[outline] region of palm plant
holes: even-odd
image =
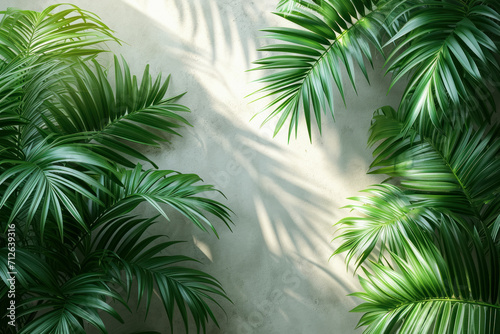
[[[103,333],[107,332],[100,315],[105,312],[122,322],[122,318],[113,307],[113,303],[122,303],[128,310],[132,292],[136,286],[138,306],[143,301],[148,311],[154,290],[162,301],[172,327],[176,308],[188,332],[188,319],[193,319],[197,332],[204,332],[208,321],[217,322],[211,309],[219,297],[228,299],[219,282],[209,274],[186,265],[194,259],[181,255],[173,255],[171,248],[177,241],[165,241],[163,235],[148,236],[147,231],[162,216],[169,220],[168,211],[175,211],[203,230],[217,231],[212,223],[215,218],[230,227],[230,210],[223,204],[205,197],[202,193],[218,191],[211,186],[201,184],[199,176],[158,169],[157,165],[140,152],[140,146],[157,146],[188,122],[182,115],[190,109],[176,102],[181,96],[166,97],[169,81],[159,76],[153,80],[147,66],[140,81],[131,74],[126,62],[115,57],[113,88],[106,69],[96,60],[104,42],[119,42],[97,16],[72,5],[54,5],[41,12],[10,9],[4,12],[0,27],[0,209],[0,277],[4,283],[0,289],[2,313],[2,333],[84,333],[87,326],[94,326]],[[159,212],[155,217],[139,217],[133,210],[141,203],[147,203]],[[8,306],[12,303],[11,287],[15,275],[15,322],[10,322]],[[146,169],[138,162],[153,164],[154,169]],[[7,233],[14,230],[15,237]]]
[[[499,125],[495,118],[496,108],[493,95],[498,87],[494,78],[499,74],[500,8],[497,2],[485,0],[414,0],[402,1],[380,0],[281,0],[276,13],[301,28],[272,28],[270,37],[287,43],[272,44],[261,49],[275,54],[256,61],[259,70],[274,70],[259,80],[266,84],[258,93],[275,97],[267,107],[273,109],[266,120],[279,115],[276,132],[289,121],[289,138],[303,115],[310,137],[313,116],[321,130],[321,112],[332,112],[335,85],[343,98],[345,89],[341,74],[344,69],[355,89],[354,63],[368,79],[365,62],[372,63],[372,52],[380,52],[386,59],[385,68],[393,77],[391,87],[407,76],[409,81],[397,110],[389,106],[376,109],[370,130],[369,145],[376,147],[370,173],[389,175],[387,181],[363,191],[369,195],[351,198],[360,203],[347,206],[361,215],[340,220],[337,238],[343,240],[333,254],[346,253],[346,264],[354,261],[356,270],[361,267],[363,272],[359,279],[364,291],[352,294],[365,301],[352,311],[364,313],[359,324],[368,333],[495,333],[500,329],[500,152]]]

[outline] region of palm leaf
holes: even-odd
[[[43,126],[42,119],[45,115],[45,103],[64,87],[61,83],[68,79],[68,68],[79,62],[74,57],[94,55],[102,51],[94,48],[99,43],[116,39],[111,35],[111,31],[93,14],[72,5],[64,5],[69,8],[54,12],[62,8],[60,3],[49,7],[42,12],[27,11],[12,9],[1,12],[3,16],[0,25],[0,55],[3,80],[8,80],[0,89],[6,93],[2,95],[2,115],[5,121],[16,120],[24,123],[2,127],[5,134],[10,136],[3,140],[5,146],[21,147],[32,145],[42,139],[39,133],[39,127]],[[15,141],[17,145],[9,145]],[[17,118],[12,113],[17,113]]]
[[[23,89],[23,85],[21,82],[27,70],[31,68],[33,59],[27,58],[0,65],[0,130],[0,158],[14,158],[18,157],[17,143],[20,132],[19,128],[29,123],[26,121],[19,111],[21,105]]]
[[[397,265],[396,270],[378,263],[373,263],[365,270],[366,278],[359,277],[364,291],[352,294],[367,301],[354,309],[353,312],[364,312],[358,326],[368,326],[364,333],[492,333],[496,332],[500,308],[499,290],[500,286],[498,250],[494,250],[489,242],[483,244],[477,233],[459,228],[460,224],[445,219],[439,226],[441,241],[437,247],[430,243],[421,242],[416,246],[402,239],[401,243],[406,249],[407,256],[404,260],[393,253],[392,258]]]
[[[22,159],[1,160],[0,164],[4,169],[0,176],[0,185],[6,184],[7,188],[0,201],[0,208],[4,206],[11,197],[16,198],[9,218],[9,224],[24,210],[28,211],[27,224],[38,214],[42,236],[47,217],[52,217],[59,227],[59,233],[63,238],[63,214],[66,209],[79,223],[83,229],[88,229],[75,203],[75,193],[94,201],[99,205],[103,204],[95,195],[94,190],[107,191],[97,180],[90,175],[95,169],[114,172],[114,167],[100,156],[95,154],[84,146],[73,144],[65,144],[61,138],[57,141],[51,142],[49,137],[35,145],[28,146],[22,151],[23,155]]]
[[[19,85],[22,90],[18,97],[18,107],[16,111],[18,115],[25,123],[18,127],[17,146],[21,148],[36,144],[43,139],[44,135],[40,132],[44,127],[44,123],[43,119],[47,112],[46,104],[62,87],[61,82],[67,78],[67,71],[70,66],[56,60],[46,61],[38,64],[39,58],[34,56],[32,61],[33,65],[24,69],[24,73],[19,78]]]
[[[27,289],[32,286],[43,285],[55,285],[57,282],[57,278],[53,270],[49,267],[37,256],[32,252],[21,247],[16,247],[15,258],[9,264],[8,257],[9,247],[0,248],[0,278],[6,285],[10,285],[8,281],[15,267],[16,283],[19,283],[18,288],[21,289]],[[10,266],[12,263],[13,267]]]
[[[30,320],[28,316],[19,316],[20,312],[24,311],[24,308],[19,306],[20,298],[16,296],[25,296],[30,287],[42,285],[57,286],[57,279],[54,272],[41,258],[22,248],[18,239],[19,235],[16,230],[16,243],[15,252],[12,252],[5,239],[5,247],[0,249],[0,277],[3,283],[0,286],[0,302],[3,310],[0,314],[2,320],[1,325],[4,333],[17,333],[16,326],[20,328]],[[16,313],[15,326],[11,326],[6,323],[12,319],[7,317],[9,310],[7,309],[14,298],[16,302]],[[11,283],[14,283],[15,291],[10,290]],[[14,291],[14,296],[10,295]]]
[[[51,98],[67,66],[57,61],[38,62],[39,57],[33,56],[19,59],[0,65],[0,127],[2,131],[0,137],[0,154],[16,157],[23,155],[15,149],[21,149],[25,146],[38,142],[42,138],[38,130],[42,124],[42,116],[45,112],[44,103]]]
[[[489,129],[485,127],[478,129],[464,125],[447,126],[441,131],[431,126],[410,129],[408,133],[404,135],[405,122],[391,107],[385,107],[378,110],[375,114],[369,141],[370,145],[381,142],[374,152],[376,157],[371,166],[371,173],[386,174],[400,181],[403,187],[418,192],[421,200],[425,200],[426,205],[477,218],[490,225],[498,214],[498,193],[500,189],[500,140],[495,134],[495,127]]]
[[[345,88],[341,73],[341,66],[346,69],[350,80],[355,89],[355,63],[360,69],[368,80],[365,59],[372,63],[372,45],[381,53],[380,35],[385,17],[384,6],[385,2],[369,1],[336,1],[332,0],[322,1],[310,1],[298,1],[291,12],[276,14],[301,27],[303,29],[289,28],[271,28],[263,30],[269,33],[266,37],[286,42],[282,44],[272,44],[259,49],[261,51],[270,52],[274,55],[260,59],[254,63],[260,65],[256,70],[275,70],[275,72],[257,80],[267,85],[254,93],[265,93],[262,97],[273,96],[273,100],[266,109],[273,109],[264,122],[274,117],[280,116],[275,129],[275,135],[285,123],[289,121],[289,139],[294,129],[296,133],[302,109],[310,138],[312,121],[314,118],[321,132],[321,113],[330,111],[333,117],[334,105],[334,96],[333,87],[336,85],[343,99]]]
[[[406,110],[410,114],[405,125],[406,131],[423,114],[430,118],[434,125],[439,125],[444,116],[449,116],[450,106],[469,102],[469,97],[476,95],[478,86],[484,93],[491,94],[483,87],[486,79],[494,76],[500,69],[495,56],[498,52],[496,41],[500,35],[500,14],[482,1],[462,2],[451,0],[443,1],[425,1],[421,4],[404,10],[411,11],[411,18],[391,39],[387,44],[398,42],[389,58],[390,65],[387,70],[393,72],[393,85],[408,73],[412,76],[403,96]],[[478,125],[484,120],[489,120],[495,108],[484,103],[472,110],[471,117]]]
[[[201,271],[178,265],[183,262],[196,260],[185,256],[173,255],[161,255],[177,242],[171,241],[160,241],[161,235],[145,237],[145,233],[154,223],[154,219],[137,219],[133,217],[124,217],[108,223],[93,236],[89,250],[84,263],[84,268],[90,270],[93,266],[114,275],[114,279],[124,285],[129,299],[132,287],[132,281],[137,281],[138,295],[137,307],[145,299],[147,315],[151,303],[151,299],[154,288],[158,292],[167,313],[172,329],[175,309],[179,310],[187,333],[188,329],[188,312],[194,321],[198,332],[202,329],[205,333],[205,325],[210,318],[218,326],[216,319],[206,301],[210,301],[218,305],[211,295],[215,295],[227,298],[219,282],[211,276]],[[126,274],[122,280],[122,272]]]
[[[353,258],[357,268],[376,251],[379,259],[387,254],[387,249],[401,257],[405,258],[405,248],[401,246],[400,240],[408,240],[416,244],[423,238],[432,240],[436,223],[435,214],[419,201],[413,201],[411,197],[412,193],[402,190],[395,186],[385,184],[371,187],[363,191],[371,196],[353,197],[348,199],[357,200],[360,204],[344,206],[362,214],[362,217],[345,217],[335,225],[341,225],[337,231],[339,235],[333,240],[340,238],[344,241],[335,251],[333,255],[347,252],[346,262],[347,266]]]
[[[31,323],[21,329],[20,334],[65,333],[85,333],[83,326],[82,320],[86,321],[98,329],[103,333],[107,333],[103,322],[98,313],[98,311],[106,312],[123,323],[123,321],[119,314],[107,303],[105,298],[109,297],[120,302],[124,303],[119,295],[109,289],[103,282],[103,276],[99,274],[86,273],[75,276],[56,287],[52,287],[44,285],[37,287],[31,287],[30,292],[33,296],[25,299],[20,303],[20,307],[26,307],[25,311],[20,313],[20,317],[34,313],[41,312],[42,314],[34,319]]]
[[[230,210],[224,205],[214,200],[200,196],[201,193],[216,191],[211,185],[201,185],[196,183],[201,180],[196,174],[182,174],[168,170],[143,170],[139,163],[134,170],[121,170],[122,179],[117,184],[113,179],[105,178],[100,180],[111,195],[105,192],[98,192],[99,200],[105,204],[103,208],[94,203],[88,207],[92,210],[88,215],[93,218],[92,226],[96,226],[130,213],[139,204],[145,202],[153,206],[164,218],[169,219],[167,214],[160,204],[165,204],[180,213],[205,232],[207,226],[218,236],[216,229],[207,217],[206,213],[210,214],[224,222],[226,226],[230,228]]]
[[[118,41],[112,35],[111,31],[95,14],[81,9],[74,5],[64,4],[67,9],[59,10],[63,4],[58,4],[47,7],[43,12],[38,12],[26,10],[10,9],[0,12],[3,16],[0,25],[0,56],[5,61],[10,61],[20,57],[35,55],[44,55],[44,57],[55,57],[82,56],[96,55],[104,50],[96,48],[96,45],[107,41]],[[57,8],[59,12],[54,13]]]
[[[175,130],[183,124],[190,124],[178,113],[189,112],[188,108],[174,102],[182,95],[171,97],[165,97],[169,85],[170,77],[163,81],[160,74],[153,82],[147,65],[139,85],[136,77],[131,75],[130,70],[126,62],[122,59],[123,67],[115,56],[115,90],[112,89],[106,74],[95,60],[92,68],[83,63],[78,67],[73,67],[72,72],[75,79],[73,83],[67,83],[65,93],[59,94],[56,101],[49,106],[51,117],[46,119],[47,124],[52,131],[67,134],[89,132],[88,142],[94,141],[102,144],[93,149],[112,160],[133,168],[134,164],[116,152],[124,153],[139,159],[147,161],[157,168],[156,164],[130,145],[137,144],[158,147],[160,142],[166,141],[162,136],[155,134],[153,130],[169,134],[178,134]]]

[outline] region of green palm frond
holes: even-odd
[[[365,270],[366,278],[359,277],[364,291],[352,294],[366,301],[354,309],[353,312],[364,312],[358,326],[368,326],[363,333],[480,333],[484,334],[496,332],[500,315],[500,305],[499,292],[500,288],[499,253],[487,243],[483,244],[477,232],[461,229],[458,223],[444,219],[438,229],[441,240],[436,247],[430,243],[421,242],[416,246],[402,239],[401,243],[406,249],[406,260],[394,254],[392,258],[396,265],[394,269],[379,263],[373,263]]]
[[[374,153],[376,157],[371,166],[371,173],[386,174],[399,180],[402,186],[420,193],[420,197],[427,205],[478,218],[488,224],[499,214],[493,210],[483,211],[485,204],[498,208],[498,193],[500,189],[500,140],[495,134],[495,127],[488,129],[484,126],[476,130],[465,125],[447,126],[441,131],[432,127],[412,129],[406,134],[404,133],[405,123],[391,107],[383,107],[375,113],[369,141],[370,146],[380,142]]]
[[[211,276],[201,271],[182,266],[179,263],[196,260],[185,256],[177,255],[164,255],[164,251],[169,251],[169,247],[178,242],[172,241],[160,241],[163,236],[157,235],[145,237],[145,233],[149,227],[153,225],[155,218],[147,219],[139,219],[132,217],[123,217],[107,224],[94,235],[89,248],[89,253],[86,257],[84,267],[88,269],[95,267],[104,267],[105,271],[113,275],[115,280],[122,283],[129,299],[132,288],[132,280],[137,282],[138,295],[137,306],[145,299],[147,315],[149,311],[153,290],[157,290],[170,320],[170,327],[173,328],[173,321],[175,309],[179,310],[187,333],[188,329],[188,316],[193,317],[198,333],[202,327],[204,333],[206,323],[210,319],[218,326],[217,322],[207,302],[208,301],[218,304],[211,295],[227,298],[219,282]],[[126,274],[122,280],[122,272]]]
[[[410,20],[391,38],[388,44],[396,41],[396,46],[389,58],[390,65],[387,70],[393,73],[393,85],[406,75],[412,75],[403,97],[410,116],[406,122],[405,129],[407,129],[423,114],[427,115],[435,126],[439,125],[444,116],[448,116],[450,106],[469,103],[469,97],[477,94],[477,87],[482,87],[482,91],[490,94],[483,86],[486,79],[498,75],[500,67],[496,58],[498,51],[496,42],[500,36],[500,13],[481,1],[457,1],[453,0],[435,1],[430,0],[406,10],[412,11]],[[495,109],[485,104],[470,110],[470,115],[477,125],[484,120],[489,120]]]
[[[40,13],[32,11],[12,9],[1,12],[3,15],[0,24],[0,70],[3,80],[8,80],[1,88],[1,125],[10,120],[18,123],[2,127],[6,146],[29,146],[41,140],[39,130],[43,125],[42,118],[46,116],[46,103],[65,87],[61,83],[68,79],[68,69],[78,62],[75,57],[94,55],[102,51],[94,48],[99,43],[116,39],[111,35],[111,31],[93,14],[72,5],[64,5],[67,9],[61,10],[63,5],[59,4],[48,7],[45,11]],[[15,141],[18,145],[9,145]]]
[[[341,238],[344,242],[334,251],[333,256],[347,251],[346,260],[347,266],[353,258],[358,268],[366,259],[376,251],[379,258],[385,256],[387,250],[405,258],[405,248],[400,244],[400,240],[408,240],[417,244],[421,239],[432,239],[436,223],[435,214],[426,207],[417,201],[412,201],[411,194],[402,190],[395,186],[385,184],[371,187],[363,191],[371,196],[352,197],[348,199],[357,200],[360,204],[344,206],[363,215],[359,217],[347,217],[339,221],[336,225],[340,225],[338,231],[339,235],[335,239]]]
[[[0,126],[2,130],[0,136],[0,157],[20,158],[20,151],[26,146],[35,144],[42,139],[39,130],[43,123],[42,116],[45,112],[44,102],[53,97],[53,93],[57,90],[58,82],[67,68],[67,66],[55,60],[50,62],[38,63],[38,57],[33,56],[18,59],[0,66]]]
[[[38,256],[29,251],[22,248],[18,239],[20,233],[16,233],[16,239],[15,256],[13,250],[7,242],[7,238],[0,241],[2,246],[0,249],[0,276],[2,283],[0,283],[0,303],[2,307],[2,312],[0,313],[2,333],[19,333],[16,329],[22,327],[31,320],[29,316],[22,316],[18,315],[26,308],[18,306],[22,298],[16,298],[16,317],[15,321],[16,327],[6,324],[13,319],[7,317],[9,310],[7,309],[10,305],[10,301],[16,296],[25,296],[31,287],[36,286],[57,286],[57,278],[53,269],[51,268]],[[15,291],[10,291],[11,283],[14,283]]]
[[[26,58],[20,59],[7,63],[0,63],[0,107],[1,105],[0,114],[4,119],[6,112],[11,112],[19,107],[19,102],[17,97],[22,93],[22,79],[27,71],[35,67],[33,64],[36,57],[28,57]]]
[[[221,220],[226,226],[230,228],[230,210],[224,205],[214,200],[200,196],[201,193],[217,191],[210,185],[197,184],[201,179],[195,174],[182,174],[169,170],[143,170],[139,163],[134,170],[120,170],[122,177],[119,184],[108,178],[100,179],[111,195],[104,192],[99,192],[98,197],[105,205],[101,207],[94,203],[90,206],[92,212],[88,215],[95,218],[93,225],[98,225],[117,218],[129,213],[141,203],[145,202],[153,206],[164,218],[169,219],[167,214],[160,204],[165,204],[180,213],[205,232],[207,226],[218,236],[216,229],[207,217],[207,213]]]
[[[156,164],[130,145],[132,143],[158,147],[160,142],[166,141],[163,137],[154,133],[152,129],[158,132],[179,135],[175,130],[183,124],[190,124],[178,113],[189,112],[188,108],[174,102],[182,96],[165,97],[169,84],[170,77],[163,81],[160,74],[154,81],[149,73],[149,66],[146,67],[139,86],[136,76],[132,76],[126,61],[122,60],[123,66],[115,56],[115,90],[111,87],[106,74],[98,63],[93,61],[93,69],[82,62],[79,67],[73,67],[74,84],[66,84],[65,93],[58,95],[55,103],[50,104],[49,108],[51,117],[46,120],[51,131],[67,134],[82,132],[89,132],[89,141],[95,141],[103,145],[93,148],[108,158],[130,167],[135,167],[130,161],[116,152],[124,153],[139,159],[147,161],[157,168]]]
[[[109,41],[119,41],[112,34],[111,30],[94,14],[69,4],[57,4],[47,7],[44,11],[38,12],[26,10],[10,9],[0,12],[3,16],[0,25],[0,56],[3,61],[11,61],[19,57],[38,55],[47,57],[90,56],[104,51],[97,48],[97,44]],[[69,8],[60,10],[62,5]]]
[[[0,130],[0,159],[11,158],[15,158],[18,156],[17,141],[20,134],[19,127],[24,126],[29,123],[19,115],[19,111],[21,103],[21,98],[23,85],[19,83],[27,70],[25,69],[30,67],[31,59],[22,59],[6,64],[0,65]]]
[[[82,145],[72,144],[65,144],[62,138],[52,142],[48,136],[45,140],[24,148],[21,159],[6,159],[0,161],[3,170],[0,176],[0,185],[8,185],[0,201],[0,208],[4,206],[11,197],[16,198],[9,218],[9,224],[23,211],[28,211],[26,224],[29,224],[36,215],[39,220],[39,226],[42,236],[46,221],[49,216],[57,223],[61,237],[63,237],[63,212],[69,212],[84,229],[88,229],[75,203],[77,194],[94,201],[99,205],[104,204],[96,197],[94,188],[107,193],[107,190],[91,175],[94,170],[115,171],[114,167],[101,157]]]
[[[56,273],[42,261],[41,261],[39,256],[36,255],[32,252],[21,247],[16,247],[15,257],[10,264],[8,258],[9,249],[8,249],[7,245],[0,249],[0,278],[6,286],[10,285],[7,280],[11,277],[12,269],[15,268],[16,283],[19,290],[28,289],[32,286],[43,285],[47,285],[52,286],[57,284],[57,280]],[[13,264],[13,268],[9,266]]]
[[[44,127],[44,123],[43,119],[47,113],[46,103],[61,89],[61,82],[65,79],[69,65],[63,63],[56,60],[39,63],[37,56],[32,60],[33,66],[30,68],[25,68],[24,73],[19,79],[19,84],[21,91],[18,95],[18,107],[16,111],[19,119],[25,122],[17,128],[19,133],[17,139],[20,148],[32,145],[44,139],[41,131]]]
[[[35,317],[35,311],[31,311],[33,306],[42,304],[44,302],[50,302],[57,298],[53,295],[59,293],[58,289],[61,279],[66,280],[69,273],[74,273],[78,274],[78,270],[69,270],[75,268],[73,255],[68,256],[68,252],[64,252],[65,248],[60,242],[60,238],[53,236],[57,243],[50,244],[53,249],[47,249],[37,242],[36,238],[30,239],[31,246],[25,242],[19,227],[16,227],[15,233],[16,245],[14,258],[12,255],[12,249],[9,250],[9,246],[0,249],[0,277],[4,284],[1,284],[0,291],[3,312],[0,314],[2,321],[2,333],[19,333],[19,329],[24,327],[31,323]],[[8,326],[5,323],[11,319],[6,317],[7,307],[3,308],[4,303],[9,303],[12,297],[8,295],[12,280],[14,278],[16,305],[16,327]],[[47,287],[47,291],[52,290],[54,294],[48,293],[43,297],[33,290],[40,287]],[[22,303],[25,299],[36,296],[41,297],[36,303]],[[13,329],[11,332],[7,331],[7,327]]]
[[[264,122],[279,115],[279,120],[275,129],[275,135],[285,123],[289,121],[289,138],[295,128],[295,135],[302,109],[309,134],[311,137],[311,124],[314,118],[321,132],[321,112],[334,112],[334,87],[335,85],[344,99],[345,86],[342,77],[342,68],[346,69],[351,82],[355,89],[355,63],[360,69],[368,80],[365,61],[372,62],[372,46],[381,53],[380,35],[383,31],[383,22],[386,20],[383,1],[361,1],[357,0],[343,1],[328,0],[322,1],[294,1],[298,4],[288,13],[275,13],[302,28],[271,28],[263,30],[271,34],[266,37],[286,42],[281,44],[271,44],[258,50],[274,54],[254,62],[259,65],[256,70],[274,70],[275,72],[257,80],[267,85],[254,93],[265,93],[261,98],[273,95],[274,99],[265,109],[274,109]]]
[[[18,315],[23,316],[39,312],[43,313],[25,326],[19,333],[22,334],[34,334],[57,333],[63,334],[70,333],[85,333],[82,320],[87,322],[97,328],[103,333],[107,333],[105,326],[98,311],[104,312],[109,314],[119,321],[124,322],[120,316],[106,301],[106,297],[111,298],[125,304],[119,295],[108,288],[103,281],[105,278],[102,274],[89,273],[85,273],[73,277],[64,282],[59,286],[50,286],[44,285],[37,287],[32,287],[29,291],[32,297],[27,298],[20,302],[20,307],[26,310]]]

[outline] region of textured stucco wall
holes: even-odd
[[[270,13],[278,0],[73,0],[74,4],[98,14],[125,43],[122,47],[109,44],[110,49],[126,58],[135,74],[140,76],[147,62],[154,73],[172,73],[172,93],[189,92],[180,102],[193,109],[187,118],[195,127],[181,130],[183,138],[174,138],[160,149],[148,149],[145,154],[159,163],[161,168],[199,174],[207,183],[215,184],[229,199],[220,199],[235,212],[233,233],[219,224],[220,240],[189,225],[174,215],[172,221],[158,224],[156,231],[168,234],[172,240],[187,240],[177,249],[200,260],[206,265],[201,267],[220,280],[234,304],[221,300],[227,315],[215,308],[221,329],[210,323],[208,333],[249,334],[353,333],[360,315],[347,312],[357,304],[355,298],[345,296],[360,287],[352,271],[347,272],[341,256],[328,260],[335,246],[331,242],[334,231],[333,224],[350,212],[338,208],[349,203],[346,198],[382,179],[365,174],[371,161],[371,152],[366,147],[367,134],[373,109],[388,104],[396,106],[401,92],[396,89],[386,95],[390,78],[383,78],[381,69],[371,72],[371,86],[358,74],[358,96],[349,88],[347,92],[347,110],[338,98],[335,121],[325,119],[322,138],[316,132],[311,145],[302,125],[298,139],[287,143],[286,131],[272,139],[272,123],[260,128],[261,117],[249,120],[266,102],[251,103],[243,97],[260,86],[250,82],[259,76],[259,72],[245,72],[258,57],[255,49],[264,42],[258,29],[282,24],[282,19]],[[126,324],[121,324],[112,319],[108,321],[110,333],[120,334],[134,330],[156,330],[169,334],[168,322],[160,303],[156,301],[146,322],[143,307],[131,315],[124,313]],[[11,6],[39,10],[60,1],[42,0],[0,0],[2,9]],[[178,323],[175,333],[184,333],[182,325]]]

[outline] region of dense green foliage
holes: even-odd
[[[0,251],[0,276],[4,284],[0,287],[2,323],[1,333],[85,333],[85,328],[93,326],[106,333],[101,314],[106,313],[121,321],[123,317],[113,309],[114,302],[127,306],[132,293],[148,310],[154,291],[163,303],[172,327],[175,309],[188,330],[188,318],[196,325],[197,332],[204,332],[207,321],[215,320],[210,304],[217,305],[216,297],[227,298],[218,281],[208,274],[185,265],[195,259],[175,254],[171,247],[178,242],[166,240],[164,235],[149,235],[149,228],[162,216],[168,219],[169,209],[204,230],[216,230],[211,221],[215,219],[230,226],[229,210],[221,203],[204,197],[203,193],[216,191],[211,185],[201,185],[199,176],[160,169],[139,151],[145,146],[158,146],[188,122],[182,115],[190,109],[176,102],[180,96],[167,96],[169,79],[152,78],[147,66],[141,80],[132,75],[125,61],[115,57],[114,78],[110,79],[106,69],[96,61],[104,42],[119,42],[108,27],[93,14],[70,5],[54,5],[41,12],[10,9],[4,12],[0,25]],[[155,217],[139,217],[134,210],[141,203],[149,204],[159,212]],[[16,303],[15,326],[8,324],[12,319],[8,308],[13,299]],[[154,169],[146,169],[137,161],[153,164]],[[14,284],[10,279],[16,271]],[[10,295],[15,288],[15,299]]]
[[[269,37],[281,42],[260,48],[272,54],[256,61],[259,70],[271,70],[260,80],[266,84],[260,91],[274,98],[268,107],[272,110],[267,119],[279,116],[276,132],[289,121],[289,137],[297,128],[300,117],[304,118],[310,137],[313,118],[321,129],[321,113],[333,111],[335,86],[343,99],[346,87],[341,75],[345,71],[355,89],[355,72],[359,70],[368,78],[366,63],[372,63],[373,52],[380,52],[386,59],[385,68],[392,76],[392,86],[407,78],[407,84],[398,110],[388,106],[375,111],[370,132],[369,145],[374,146],[374,158],[370,172],[389,175],[387,181],[363,191],[368,195],[351,198],[359,203],[347,206],[361,215],[340,220],[337,239],[343,240],[333,254],[346,253],[346,264],[353,262],[364,272],[359,278],[364,291],[352,294],[365,301],[352,311],[364,313],[358,326],[366,326],[364,333],[497,333],[500,329],[500,138],[497,109],[493,96],[498,93],[499,81],[500,7],[497,1],[477,0],[281,0],[278,7],[278,15],[295,24],[298,28],[271,28]]]

